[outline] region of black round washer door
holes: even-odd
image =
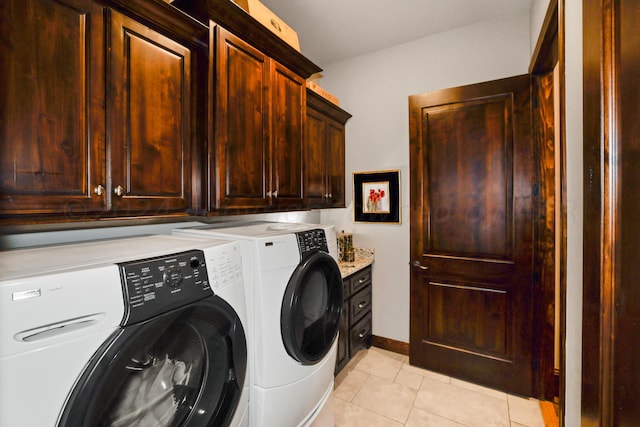
[[[281,333],[284,345],[289,355],[296,360],[304,365],[312,365],[321,360],[329,351],[337,335],[338,331],[343,301],[342,277],[337,263],[328,253],[321,251],[313,253],[302,261],[294,271],[287,285],[281,308]]]
[[[228,303],[215,295],[141,323],[123,328],[112,335],[95,354],[71,392],[58,426],[152,426],[156,427],[173,426],[228,426],[233,417],[243,388],[247,363],[247,350],[245,334],[237,314]]]

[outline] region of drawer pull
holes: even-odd
[[[369,304],[365,301],[363,301],[358,304],[358,308],[361,309],[367,306]]]
[[[360,338],[364,338],[367,334],[367,329],[363,329],[359,334],[358,337]]]
[[[364,283],[367,279],[362,278],[364,279],[359,279],[358,282],[360,284]]]

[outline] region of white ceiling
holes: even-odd
[[[529,11],[532,0],[260,0],[271,10],[298,33],[299,40],[302,53],[321,67],[339,60],[367,53],[427,36],[433,34],[468,25],[495,17],[521,14]]]

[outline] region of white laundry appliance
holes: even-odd
[[[250,374],[253,384],[250,395],[250,424],[254,426],[277,427],[310,426],[321,414],[332,423],[332,415],[327,416],[328,404],[333,387],[338,328],[342,306],[342,280],[337,261],[337,242],[333,226],[291,223],[252,222],[210,225],[173,230],[176,234],[226,238],[239,242],[243,258],[243,274],[245,278],[250,335],[253,339],[250,348]]]
[[[246,303],[239,245],[230,241],[198,239],[167,235],[138,237],[12,250],[0,253],[0,425],[28,427],[64,426],[247,426],[249,397]]]

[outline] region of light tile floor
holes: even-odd
[[[423,427],[524,427],[545,427],[538,400],[519,397],[463,381],[440,374],[410,366],[407,356],[372,347],[358,353],[340,373],[337,377],[332,399],[336,427],[383,427],[400,426]]]

